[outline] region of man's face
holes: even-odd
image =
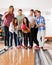
[[[38,18],[41,16],[41,13],[36,12],[38,13],[36,14]]]
[[[35,11],[34,15],[37,16],[37,11]]]
[[[22,15],[22,11],[18,11],[18,14],[21,15]]]
[[[33,11],[30,11],[30,15],[33,15]]]

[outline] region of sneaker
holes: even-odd
[[[31,46],[28,46],[29,49]]]
[[[20,47],[24,47],[21,43]]]
[[[39,46],[35,46],[35,48],[41,48]]]
[[[25,48],[26,49],[27,49],[26,45]]]
[[[11,48],[13,46],[8,46],[8,48]]]
[[[6,52],[8,50],[8,46],[5,46],[4,49]]]
[[[43,48],[43,47],[40,48],[44,51],[45,51],[48,50]]]
[[[32,49],[33,47],[34,46],[30,46],[29,49]]]
[[[17,49],[21,48],[19,47],[21,46],[16,46]]]
[[[39,46],[35,46],[35,50],[39,50],[41,48]]]

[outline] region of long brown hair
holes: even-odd
[[[14,27],[18,25],[18,21],[16,17],[15,16],[12,20]],[[16,22],[14,21],[17,20]]]
[[[24,17],[23,20],[23,24],[25,25],[24,18],[26,19],[26,24],[28,28],[29,26],[29,21],[27,17]]]
[[[10,9],[12,8],[13,9],[12,12],[14,12],[14,7],[12,5],[8,7],[10,8],[8,10],[10,14]]]

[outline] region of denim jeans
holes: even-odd
[[[23,35],[21,30],[18,30],[18,39],[19,39],[19,42],[18,42],[19,44],[18,45],[22,45],[22,38],[23,38]],[[19,42],[20,42],[20,43]]]
[[[14,31],[14,33],[9,32],[10,36],[9,38],[10,42],[11,47],[12,46],[13,36],[14,38],[15,45],[16,47],[18,43],[19,46],[19,40],[17,35]]]

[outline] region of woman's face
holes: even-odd
[[[17,19],[15,19],[15,24],[17,21]]]
[[[14,12],[14,8],[12,6],[10,9],[9,7],[9,12],[12,14]]]
[[[26,18],[24,18],[24,22],[26,25]]]

